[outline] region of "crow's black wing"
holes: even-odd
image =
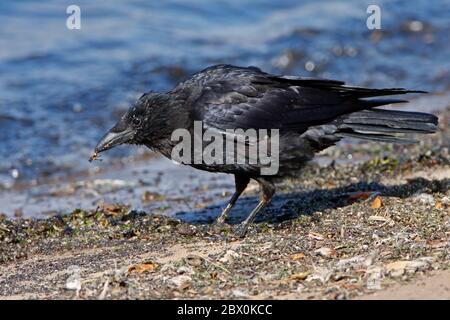
[[[222,130],[239,128],[246,129],[270,128],[300,132],[306,131],[309,127],[330,122],[341,115],[389,103],[399,102],[402,100],[361,100],[361,98],[393,94],[399,94],[409,92],[403,89],[371,89],[346,86],[341,81],[295,77],[279,77],[262,72],[256,68],[243,68],[223,65],[208,68],[195,75],[189,80],[174,90],[189,92],[187,102],[191,109],[194,120],[201,120],[207,126]]]

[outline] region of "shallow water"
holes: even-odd
[[[382,32],[372,32],[366,28],[366,7],[373,1],[258,1],[229,0],[225,1],[110,1],[106,2],[76,1],[81,8],[81,30],[67,30],[65,9],[73,1],[24,1],[2,0],[0,4],[0,74],[0,189],[8,189],[23,183],[33,183],[107,166],[114,157],[147,152],[142,148],[119,148],[109,153],[104,162],[93,166],[86,161],[98,139],[114,122],[124,109],[143,92],[151,90],[167,90],[193,72],[215,63],[230,63],[240,65],[256,65],[270,72],[342,79],[353,84],[388,87],[404,87],[434,91],[446,91],[450,86],[450,1],[443,0],[435,1],[378,1],[382,11]],[[433,111],[434,104],[426,107]]]

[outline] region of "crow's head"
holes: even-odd
[[[164,111],[167,101],[165,94],[155,93],[143,94],[136,102],[121,118],[103,137],[97,145],[95,149],[95,155],[102,152],[122,144],[144,144],[148,145],[161,138],[162,135],[166,134],[167,128],[167,115]]]

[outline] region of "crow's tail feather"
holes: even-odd
[[[433,133],[437,130],[438,118],[432,114],[416,112],[398,111],[379,109],[369,109],[348,114],[339,118],[337,126],[339,128],[335,134],[340,137],[349,137],[386,142],[401,143],[406,144],[415,143],[418,141],[404,137],[396,135],[398,134],[419,133],[423,134],[428,133]],[[375,106],[399,102],[401,101],[388,100],[373,100],[368,102]]]

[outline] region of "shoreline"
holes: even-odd
[[[229,196],[232,184],[215,177],[204,180],[202,173],[192,178],[190,171],[185,177],[192,184],[185,198],[175,194],[159,198],[157,185],[144,184],[140,190],[148,189],[145,210],[117,202],[94,203],[88,210],[73,210],[68,214],[39,219],[0,216],[0,299],[22,298],[29,299],[169,299],[177,298],[198,299],[343,299],[366,298],[373,294],[389,297],[390,288],[404,288],[405,296],[415,290],[417,281],[428,283],[425,287],[431,292],[444,283],[433,280],[435,276],[445,275],[450,265],[450,107],[440,112],[440,132],[422,137],[419,145],[403,147],[366,143],[345,146],[345,151],[353,155],[364,154],[370,158],[357,163],[334,163],[324,166],[313,164],[307,167],[301,179],[285,181],[271,204],[252,226],[246,239],[234,239],[231,231],[257,201],[257,189],[250,188],[232,211],[229,225],[218,227],[211,223]],[[344,151],[335,147],[327,152],[332,159]],[[119,199],[126,189],[117,192],[109,191]],[[164,216],[165,212],[174,212],[171,216]],[[167,202],[170,208],[161,208]]]
[[[155,210],[155,206],[151,206],[145,201],[141,201],[149,191],[160,199],[165,198],[169,199],[158,204],[160,208],[169,207],[173,199],[182,199],[184,193],[211,199],[210,203],[219,197],[225,201],[234,188],[234,183],[231,175],[201,172],[188,166],[174,166],[171,161],[158,154],[140,148],[135,154],[123,158],[107,157],[102,161],[93,163],[88,170],[76,171],[72,172],[68,176],[56,175],[30,180],[18,181],[9,188],[0,187],[0,214],[5,214],[9,217],[34,217],[38,218],[67,213],[76,208],[90,209],[101,201],[125,203],[139,210],[151,211]],[[314,158],[313,165],[317,163],[322,166],[326,166],[334,162],[341,164],[354,165],[366,161],[372,156],[377,156],[384,152],[388,155],[397,152],[394,147],[383,144],[378,145],[372,144],[373,151],[366,148],[355,148],[353,144],[361,145],[362,141],[345,139],[336,147],[329,148]],[[401,107],[392,109],[426,112],[442,113],[445,108],[450,97],[450,91],[435,93],[413,97],[409,103]],[[190,211],[197,206],[206,205],[202,203],[197,203],[192,207],[180,205],[169,210],[159,210],[160,213],[169,214],[174,211]],[[207,185],[209,189],[224,188],[220,193],[201,190],[207,196],[199,195],[199,189],[200,185]],[[196,179],[194,184],[192,178]]]

